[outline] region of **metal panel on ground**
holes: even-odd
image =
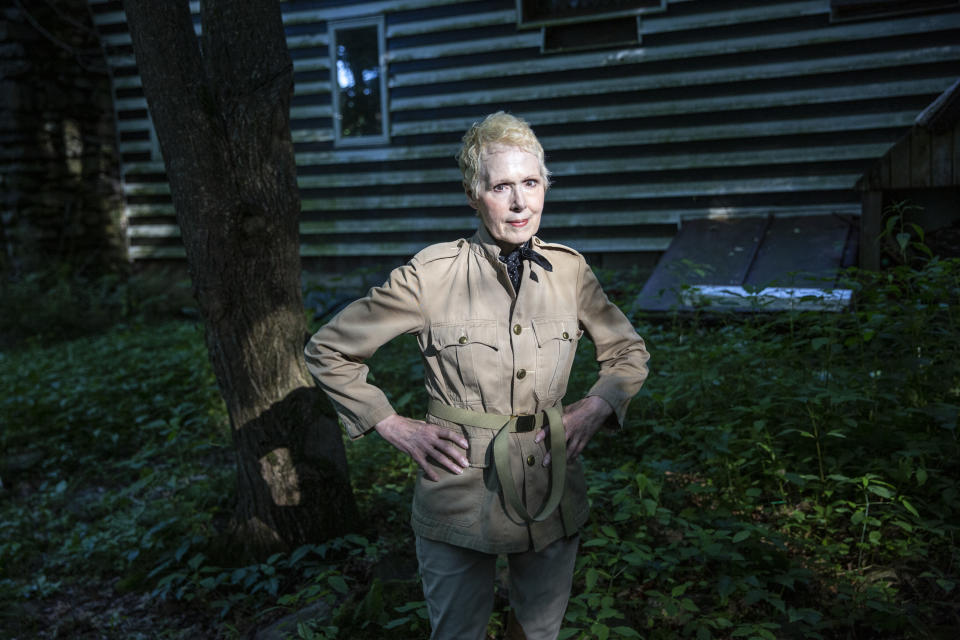
[[[728,310],[773,310],[805,308],[838,309],[849,303],[850,293],[837,287],[838,271],[856,261],[857,237],[853,222],[849,217],[832,215],[692,220],[684,222],[680,231],[662,257],[636,300],[637,308],[649,311],[685,310],[708,308]]]

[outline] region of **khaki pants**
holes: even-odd
[[[432,628],[431,640],[483,640],[494,602],[494,581],[497,556],[419,537],[415,541],[424,593]],[[509,570],[509,601],[515,617],[522,627],[527,640],[555,640],[560,630],[570,593],[579,536],[557,540],[540,551],[507,554]]]

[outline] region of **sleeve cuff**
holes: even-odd
[[[346,415],[342,412],[338,412],[341,420],[347,433],[351,440],[355,440],[369,434],[380,421],[396,413],[390,403],[379,407],[375,410],[364,416],[350,416]]]
[[[613,411],[604,423],[604,428],[615,429],[619,429],[623,427],[627,411],[631,398],[620,391],[615,384],[599,380],[590,390],[586,395],[589,396],[598,396],[609,404]]]

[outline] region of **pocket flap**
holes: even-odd
[[[431,342],[438,350],[448,347],[458,347],[476,343],[483,344],[493,349],[497,349],[497,326],[496,321],[481,321],[435,326],[431,327]]]
[[[550,319],[533,319],[532,323],[538,344],[541,347],[553,340],[572,341],[576,339],[579,335],[577,319],[569,318],[558,319],[552,318]]]

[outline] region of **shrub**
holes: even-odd
[[[583,457],[594,515],[585,529],[562,638],[952,638],[958,607],[958,558],[960,363],[960,261],[929,260],[921,269],[897,268],[883,273],[849,272],[847,285],[856,291],[854,307],[845,313],[805,312],[634,316],[652,354],[650,379],[637,398],[623,430],[599,432]],[[346,446],[355,491],[366,518],[356,534],[248,564],[218,554],[218,535],[229,511],[233,464],[224,409],[216,391],[198,327],[182,321],[153,325],[132,321],[101,334],[47,345],[35,341],[0,355],[2,480],[0,527],[0,625],[34,636],[45,622],[24,614],[29,601],[71,600],[77,585],[142,593],[167,604],[171,618],[195,610],[212,622],[202,634],[168,628],[166,637],[235,637],[295,609],[321,602],[329,615],[301,623],[296,633],[303,638],[422,638],[427,627],[408,523],[415,464],[381,439],[372,436]],[[401,412],[419,416],[425,410],[416,341],[405,336],[382,348],[370,362],[372,374]],[[577,399],[594,381],[592,344],[582,340],[567,402]],[[620,273],[609,290],[627,310],[637,289]],[[502,630],[506,603],[501,592],[489,632]]]
[[[19,278],[0,280],[0,297],[4,302],[0,318],[0,348],[8,348],[29,339],[38,342],[60,341],[102,331],[120,322],[191,315],[195,315],[189,283],[172,272],[161,270],[146,270],[132,274],[117,273],[91,277],[61,267],[47,271],[31,273]]]

